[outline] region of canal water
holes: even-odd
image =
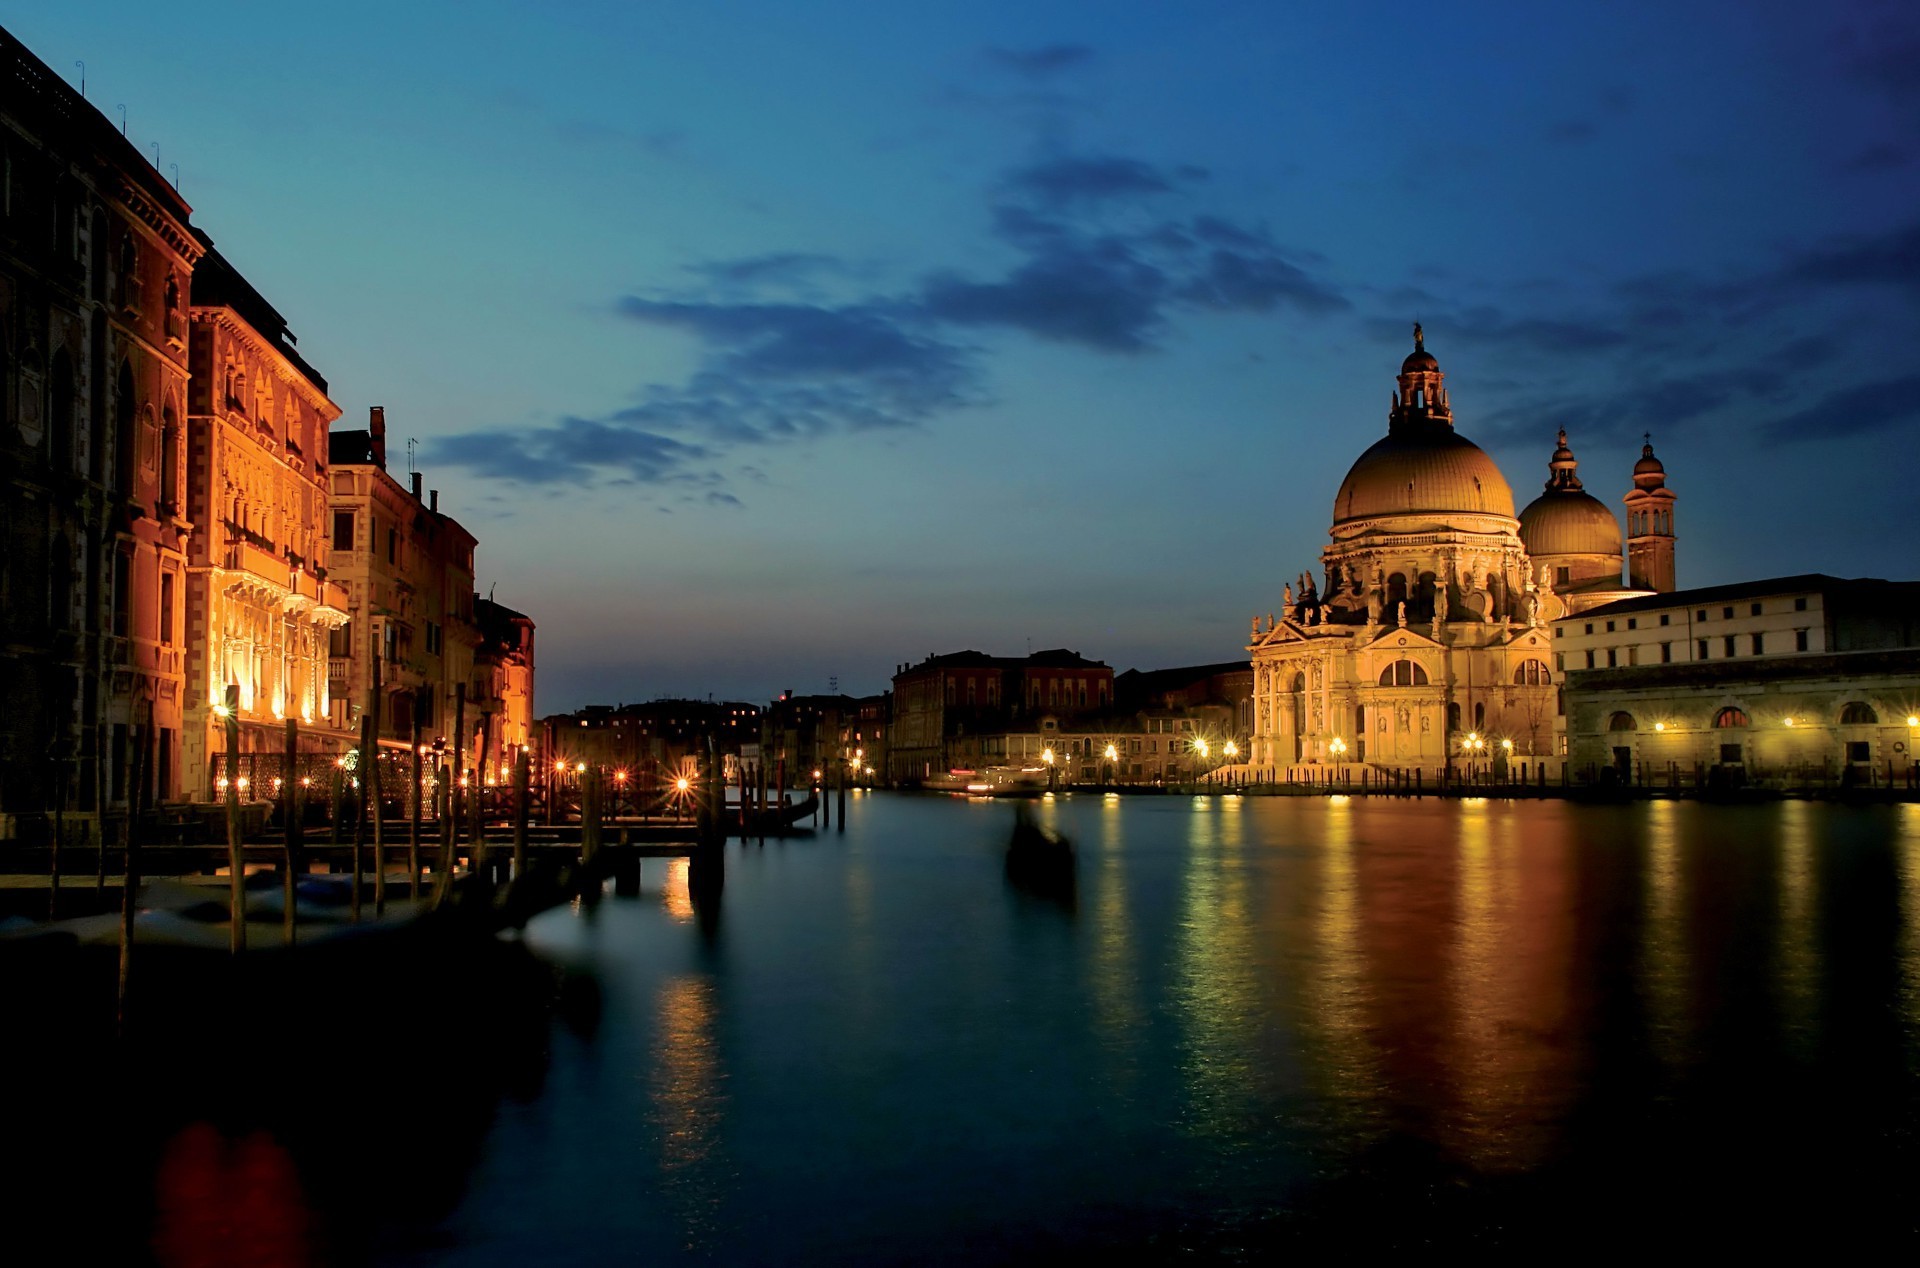
[[[1002,855],[1013,813],[1008,805],[875,793],[853,799],[844,833],[730,849],[719,900],[696,903],[683,863],[649,863],[643,897],[547,914],[527,931],[532,950],[596,992],[590,1025],[557,1025],[540,1090],[502,1105],[453,1209],[375,1247],[381,1262],[467,1264],[675,1262],[1026,1262],[1131,1247],[1163,1259],[1250,1260],[1279,1248],[1514,1250],[1861,1247],[1893,1237],[1914,1250],[1920,1197],[1920,807],[1575,805],[1557,802],[1071,796],[1038,807],[1079,849],[1073,895],[1035,895],[1007,883]]]
[[[171,1105],[119,1176],[140,1242],[165,1264],[1027,1263],[1126,1250],[1156,1261],[1251,1262],[1280,1251],[1540,1253],[1920,1250],[1920,808],[1407,800],[1073,795],[1035,808],[1078,847],[1073,892],[1034,893],[1010,883],[1003,864],[1012,806],[882,792],[853,797],[844,830],[727,848],[722,886],[670,860],[647,861],[641,893],[543,914],[497,965],[433,970],[419,985],[466,979],[481,1003],[498,991],[501,1015],[473,1034],[376,1035],[352,1053],[318,1055],[274,1108],[241,1114],[170,1076],[142,1096]],[[296,1045],[265,1039],[242,1059],[272,1068]],[[315,1029],[343,1013],[316,999]]]

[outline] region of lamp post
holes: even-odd
[[[1043,750],[1042,759],[1047,768],[1048,791],[1053,791],[1055,784],[1055,767],[1056,757],[1053,749],[1049,746]]]
[[[1109,765],[1109,784],[1118,784],[1118,752],[1115,744],[1109,743],[1105,747],[1103,756]]]
[[[1502,761],[1502,783],[1509,782],[1511,778],[1512,764],[1512,757],[1514,746],[1511,738],[1503,738],[1500,742]]]
[[[1336,767],[1343,763],[1349,747],[1341,736],[1335,736],[1329,741],[1328,749],[1332,762]],[[1330,772],[1330,776],[1337,776],[1337,772]],[[1330,783],[1335,782],[1330,777]]]

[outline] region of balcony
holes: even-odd
[[[225,566],[229,571],[245,573],[280,590],[288,588],[291,571],[286,561],[271,549],[256,544],[254,540],[229,540]]]
[[[328,661],[328,679],[330,684],[344,684],[348,681],[349,673],[349,657],[330,657]]]

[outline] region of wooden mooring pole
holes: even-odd
[[[582,813],[581,844],[581,860],[583,867],[591,867],[600,850],[602,831],[601,804],[601,768],[597,764],[589,764],[581,779]]]
[[[291,947],[296,939],[296,911],[297,879],[300,869],[300,833],[297,765],[298,761],[298,722],[292,715],[285,719],[284,772],[282,777],[284,832],[283,939]]]
[[[351,853],[352,863],[352,874],[350,887],[352,919],[357,923],[361,917],[363,897],[364,850],[367,824],[367,799],[374,738],[371,713],[363,711],[358,758],[356,765],[355,802],[356,815]]]
[[[408,855],[409,873],[409,898],[417,901],[420,896],[421,876],[420,846],[422,823],[423,771],[421,737],[421,695],[416,691],[411,710],[410,742],[409,837]]]
[[[368,750],[371,763],[368,773],[372,808],[372,832],[373,836],[375,913],[376,919],[384,914],[386,895],[387,863],[383,825],[384,821],[379,740],[381,728],[381,707],[383,695],[381,663],[377,655],[373,664],[372,683],[368,711],[370,722],[371,742]]]
[[[225,801],[230,877],[230,949],[236,955],[246,950],[243,835],[239,794],[238,758],[239,754],[239,689],[237,684],[230,684],[225,688],[224,711],[227,786]]]
[[[127,1016],[139,883],[139,857],[135,811],[138,803],[138,792],[144,775],[143,762],[147,740],[145,733],[152,732],[150,704],[148,708],[149,724],[143,728],[138,728],[133,752],[130,756],[129,813],[124,841],[125,871],[120,918],[120,939],[116,997],[116,1020],[119,1033],[124,1037],[127,1027]]]
[[[512,844],[512,879],[517,881],[525,874],[527,849],[529,804],[530,760],[526,747],[522,745],[516,754],[513,773],[514,821]]]
[[[487,786],[487,763],[490,752],[491,736],[491,710],[482,707],[479,737],[474,756],[474,772],[469,799],[472,813],[470,836],[472,843],[471,873],[487,876],[488,850],[486,822],[485,790]]]

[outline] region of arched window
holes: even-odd
[[[1878,724],[1877,712],[1867,703],[1855,701],[1847,703],[1840,713],[1839,724],[1845,726]]]
[[[1715,716],[1713,723],[1714,728],[1744,728],[1750,724],[1750,719],[1744,711],[1736,707],[1729,706],[1721,709]]]
[[[1631,714],[1623,711],[1616,711],[1610,715],[1607,729],[1611,732],[1630,732],[1637,729],[1637,722]]]
[[[1515,670],[1514,680],[1515,684],[1536,686],[1550,684],[1552,680],[1547,666],[1543,661],[1536,659],[1529,659],[1522,662]]]
[[[1402,659],[1391,663],[1383,669],[1379,679],[1379,686],[1390,687],[1424,686],[1429,684],[1428,676],[1421,666],[1409,660]]]

